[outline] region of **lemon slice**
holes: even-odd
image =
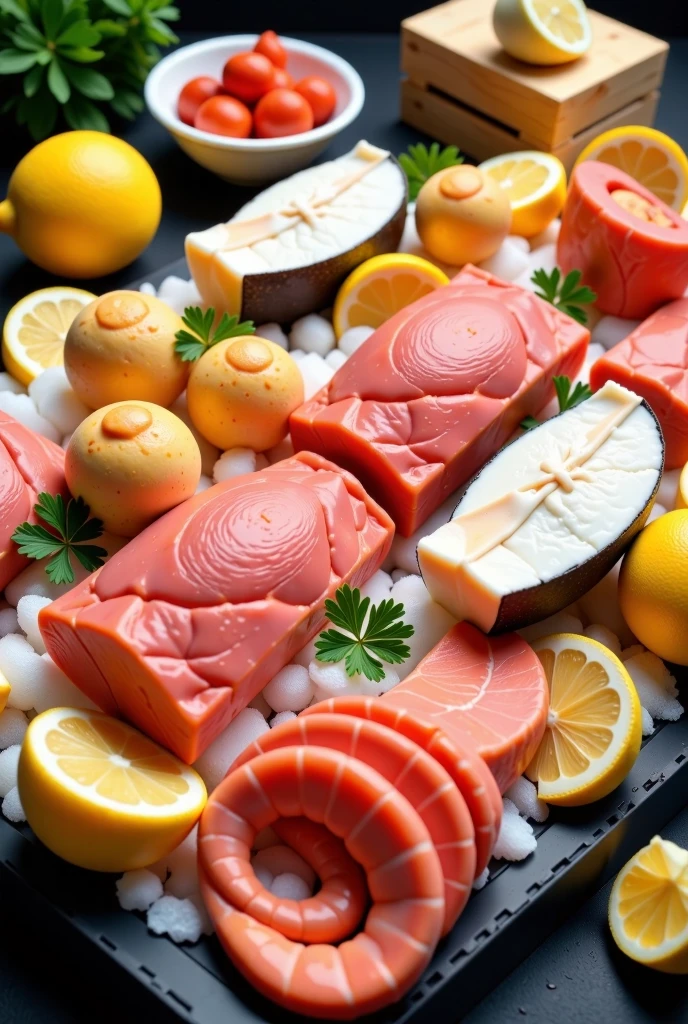
[[[11,691],[11,687],[4,674],[0,672],[0,713],[6,709],[7,701]]]
[[[682,211],[688,199],[688,158],[680,146],[671,138],[659,130],[643,126],[627,126],[615,128],[603,133],[591,142],[580,154],[574,166],[586,160],[597,160],[623,170],[678,213]]]
[[[97,712],[56,707],[37,716],[31,721],[22,746],[19,765],[19,794],[30,826],[47,847],[72,864],[98,871],[118,872],[144,867],[167,855],[184,839],[200,815],[206,800],[206,789],[198,773],[128,725]]]
[[[528,238],[533,237],[543,231],[562,210],[566,197],[567,182],[565,168],[559,159],[552,155],[536,151],[524,151],[492,157],[479,165],[480,169],[491,176],[508,195],[512,211],[511,233]]]
[[[688,464],[686,464],[680,474],[675,503],[674,507],[676,510],[688,508]]]
[[[592,40],[592,33],[586,7],[582,0],[497,0],[493,15],[493,26],[496,34],[503,47],[511,56],[529,63],[539,65],[555,65],[569,62],[582,56],[590,47]]]
[[[655,836],[648,845],[638,851],[619,872],[612,888],[609,905],[609,923],[616,945],[633,960],[667,973],[688,973],[688,852],[671,842]]]
[[[26,386],[47,368],[63,364],[63,348],[67,332],[74,319],[81,309],[97,297],[86,290],[69,287],[51,287],[34,292],[26,296],[11,309],[5,321],[2,340],[2,356],[5,370]]]
[[[337,338],[350,328],[358,326],[378,327],[401,309],[439,287],[448,283],[446,274],[430,262],[420,257],[402,253],[393,253],[376,256],[364,262],[349,275],[340,288],[334,305],[333,322]]]
[[[526,774],[532,781],[537,782],[539,798],[549,803],[570,806],[590,803],[608,794],[625,778],[639,752],[641,740],[641,707],[635,687],[622,662],[600,643],[583,636],[562,633],[539,639],[532,645],[544,668],[550,688],[550,706],[545,734]]]

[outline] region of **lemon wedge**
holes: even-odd
[[[0,713],[5,710],[9,696],[11,691],[11,687],[4,674],[0,672]]]
[[[50,850],[73,864],[96,871],[120,872],[147,866],[172,851],[190,831],[205,806],[206,792],[202,778],[191,768],[128,725],[97,712],[56,707],[32,719],[22,745],[18,775],[20,797],[28,821],[37,836]]]
[[[527,238],[533,237],[543,231],[562,210],[566,197],[567,182],[565,169],[558,157],[537,151],[524,151],[492,157],[479,165],[479,169],[491,176],[508,195],[512,211],[511,233]]]
[[[588,50],[592,41],[592,33],[586,7],[582,0],[497,0],[493,15],[494,31],[503,47],[511,57],[536,65],[556,65],[576,60]]]
[[[439,287],[449,283],[446,274],[430,262],[418,256],[401,253],[391,253],[377,256],[365,261],[350,274],[341,286],[337,295],[333,312],[334,329],[338,338],[349,328],[359,326],[378,327],[401,309]]]
[[[532,645],[545,670],[550,689],[550,706],[545,734],[526,774],[538,787],[538,797],[549,803],[567,806],[587,804],[605,796],[620,784],[634,763],[641,744],[641,707],[635,687],[622,662],[603,645],[587,637],[571,634],[557,634],[536,640]]]
[[[609,906],[609,923],[613,937],[618,947],[633,960],[666,973],[683,974],[688,973],[688,852],[670,841],[655,835],[650,842],[631,858],[618,874],[611,891]]]
[[[670,137],[657,129],[644,126],[623,126],[604,132],[591,142],[577,158],[575,166],[586,160],[597,160],[623,170],[678,213],[683,210],[688,200],[688,158],[682,148]]]
[[[63,351],[66,334],[74,319],[81,309],[96,298],[91,292],[71,287],[52,287],[33,292],[22,299],[9,311],[4,324],[2,342],[2,356],[5,369],[21,383],[27,385],[47,368],[63,364]]]

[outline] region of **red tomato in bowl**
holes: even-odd
[[[285,68],[287,61],[287,54],[277,34],[273,30],[269,30],[262,33],[254,47],[254,51],[262,54],[267,57],[276,68]]]
[[[289,89],[274,89],[265,95],[256,106],[254,114],[254,125],[255,135],[259,138],[275,138],[303,133],[313,128],[313,112],[306,100],[299,93]]]
[[[275,72],[273,88],[279,88],[294,89],[294,82],[292,76],[287,71],[282,68],[275,68]]]
[[[314,126],[317,127],[327,122],[333,114],[336,104],[336,94],[332,85],[324,79],[316,76],[308,76],[295,84],[294,89],[307,100],[312,109],[314,118]]]
[[[229,58],[225,65],[223,72],[223,84],[226,92],[248,104],[253,104],[274,87],[275,69],[272,63],[263,54],[249,51],[236,54]]]
[[[200,106],[197,112],[194,124],[197,129],[226,137],[243,138],[249,137],[252,127],[252,116],[248,108],[241,101],[231,96],[219,95],[208,99]]]
[[[180,92],[178,100],[178,115],[181,121],[187,125],[194,126],[196,114],[199,108],[206,100],[223,92],[222,83],[208,76],[200,76],[187,82]]]

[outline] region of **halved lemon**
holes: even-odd
[[[670,841],[655,835],[648,845],[638,851],[619,872],[612,888],[608,910],[610,927],[617,946],[633,960],[666,973],[681,974],[688,973],[688,852]]]
[[[552,220],[560,214],[566,198],[567,181],[565,168],[557,157],[537,151],[523,151],[493,157],[480,164],[480,169],[491,176],[507,194],[512,208],[512,234],[530,238],[545,230]]]
[[[63,364],[63,351],[66,334],[74,319],[81,309],[96,298],[91,292],[72,287],[52,287],[33,292],[22,299],[9,311],[4,324],[2,342],[2,357],[5,370],[26,386],[47,368]]]
[[[171,852],[183,840],[198,819],[206,801],[206,788],[198,773],[129,725],[97,712],[56,707],[32,719],[22,745],[18,774],[19,793],[29,824],[42,842],[57,855],[78,866],[99,871],[120,872],[147,866]]]
[[[350,328],[358,326],[378,327],[400,310],[439,287],[448,283],[448,276],[432,263],[418,256],[402,253],[391,253],[373,257],[363,263],[350,274],[340,288],[334,304],[333,321],[337,338]]]
[[[562,633],[538,639],[532,645],[543,666],[550,687],[550,706],[545,734],[526,774],[538,787],[538,796],[546,802],[566,806],[573,806],[590,803],[608,794],[624,779],[637,757],[642,737],[640,702],[634,685],[622,662],[602,644],[584,636]]]
[[[493,26],[496,34],[503,47],[511,56],[529,63],[539,65],[555,65],[569,62],[582,56],[590,47],[592,40],[592,33],[586,7],[582,0],[497,0],[493,15]]]
[[[688,201],[688,158],[680,146],[670,137],[657,129],[644,126],[625,126],[612,129],[603,133],[591,142],[580,154],[574,167],[585,160],[597,160],[623,170],[676,211],[681,212]]]
[[[11,691],[11,687],[4,674],[0,672],[0,713],[5,710],[9,696]]]

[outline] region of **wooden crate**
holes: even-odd
[[[667,43],[591,10],[593,41],[590,51],[578,61],[555,67],[534,67],[511,58],[502,49],[492,29],[490,0],[452,0],[408,19],[402,23],[402,70],[408,77],[402,84],[402,119],[435,139],[458,145],[463,151],[480,160],[506,151],[537,149],[555,153],[569,169],[584,146],[603,130],[623,124],[653,124],[668,50]]]

